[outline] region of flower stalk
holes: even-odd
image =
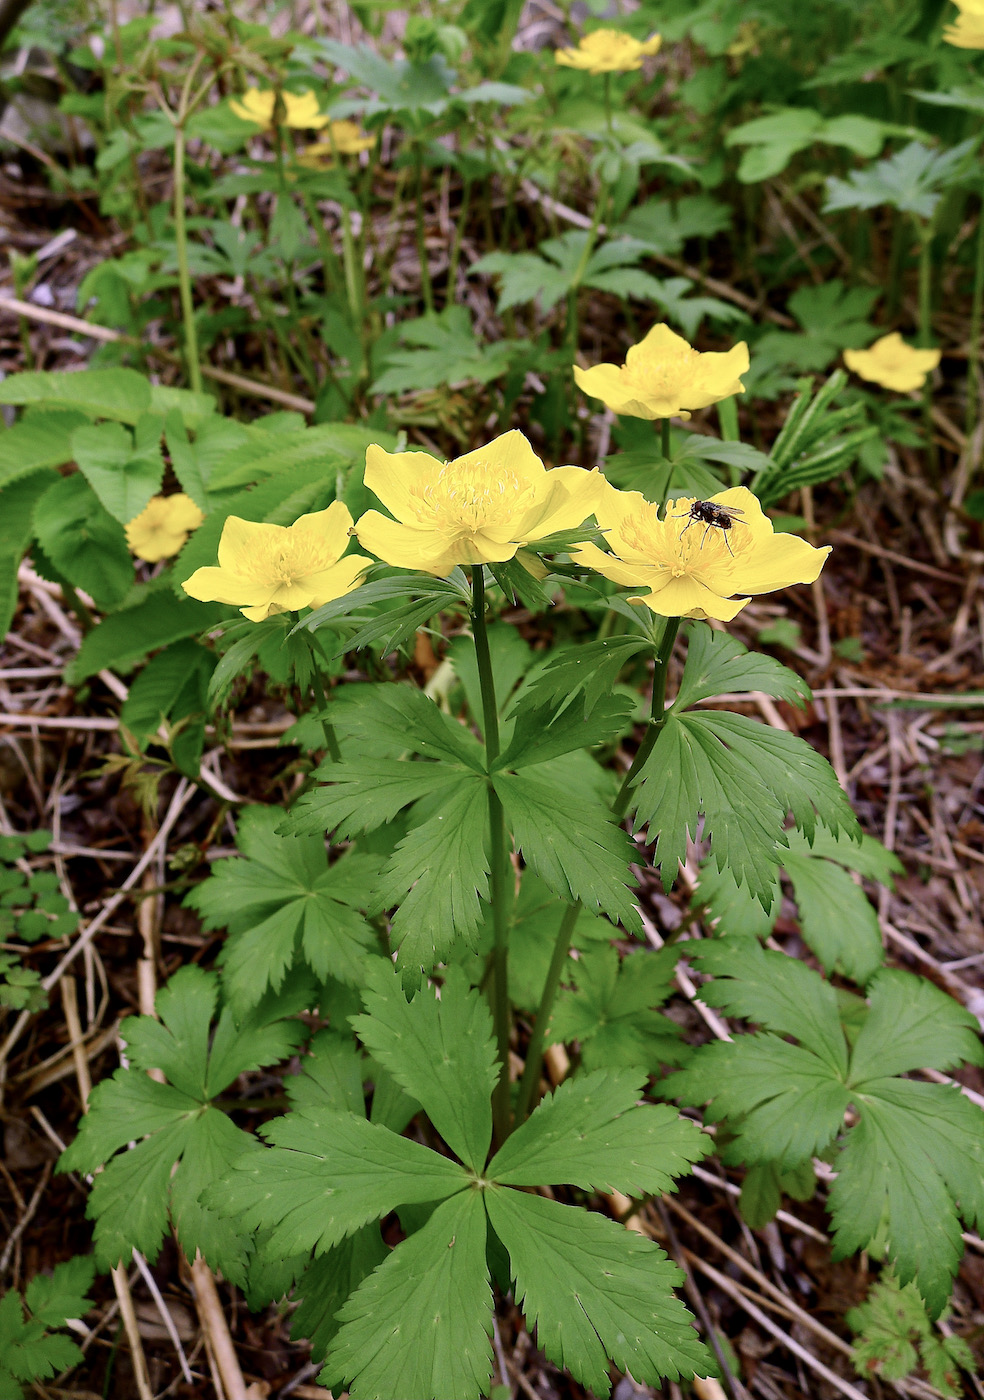
[[[499,1078],[491,1100],[496,1139],[503,1142],[509,1131],[509,1062],[510,1004],[508,984],[509,864],[506,842],[505,813],[490,778],[488,785],[488,799],[490,826],[491,898],[494,943],[492,957],[492,1009],[499,1061]],[[483,709],[483,725],[487,764],[489,768],[499,756],[500,744],[495,686],[485,618],[486,604],[483,565],[477,564],[471,567],[472,587],[471,619]]]

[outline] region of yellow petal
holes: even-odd
[[[284,527],[270,524],[250,521],[234,516],[229,516],[224,524],[218,548],[218,567],[233,573],[239,572],[239,567],[260,551],[266,552],[277,538],[286,533]]]
[[[413,502],[413,489],[421,484],[428,475],[439,470],[441,463],[427,453],[417,452],[390,453],[374,443],[367,450],[364,480],[366,485],[398,521],[416,520],[416,512]]]
[[[657,588],[668,575],[665,570],[638,560],[624,560],[612,554],[607,554],[591,543],[585,543],[580,548],[575,559],[576,563],[589,567],[621,586]]]
[[[664,323],[659,323],[653,326],[641,342],[629,348],[626,357],[626,365],[631,367],[636,360],[644,360],[653,356],[668,353],[677,355],[687,351],[691,348],[688,342]]]
[[[520,483],[535,490],[545,487],[546,470],[523,433],[517,430],[511,430],[495,439],[486,446],[456,458],[453,465],[465,468],[479,467],[491,477],[510,474],[517,478]]]
[[[353,519],[348,508],[343,502],[335,501],[322,511],[310,513],[300,517],[290,528],[291,534],[299,541],[316,547],[326,555],[331,555],[337,560],[344,552],[348,545],[353,524]]]
[[[658,615],[670,617],[712,618],[723,621],[731,621],[747,603],[748,599],[729,600],[722,597],[689,575],[668,579],[663,586],[645,596],[631,597],[628,601],[643,603]]]
[[[536,514],[535,523],[531,517],[522,523],[515,536],[526,542],[531,542],[553,533],[578,527],[593,513],[601,495],[602,488],[608,484],[598,470],[588,471],[579,467],[559,467],[545,473],[548,489],[547,498],[531,510],[530,517]]]
[[[241,578],[233,572],[219,567],[211,566],[198,568],[182,585],[183,590],[192,597],[201,601],[240,605],[245,601],[252,585],[249,580]]]
[[[455,567],[453,561],[446,570],[442,567],[448,553],[447,542],[435,531],[415,528],[390,520],[379,512],[371,510],[361,516],[355,527],[356,534],[360,544],[381,559],[393,566],[423,571],[439,576]]]
[[[612,364],[601,363],[586,370],[574,365],[574,375],[577,385],[585,394],[599,399],[610,409],[617,414],[638,417],[652,421],[661,415],[652,409],[648,403],[644,402],[624,383],[621,368]],[[682,414],[683,418],[690,414]]]
[[[311,593],[309,606],[319,607],[346,594],[355,588],[367,570],[372,567],[373,561],[365,556],[353,554],[347,556],[331,567],[309,576],[303,581]]]
[[[769,547],[751,550],[742,554],[733,571],[733,593],[754,594],[773,591],[794,585],[811,583],[817,579],[831,550],[830,546],[816,548],[796,535],[782,533],[773,535]]]

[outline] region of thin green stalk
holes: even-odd
[[[650,756],[665,722],[665,701],[668,663],[680,624],[680,618],[667,618],[655,662],[651,714],[647,731],[631,765],[623,780],[612,807],[613,816],[619,821],[623,818],[629,801],[631,790],[636,778]]]
[[[611,97],[611,73],[604,73],[603,93],[607,130],[610,137],[613,133],[613,123]]]
[[[528,1046],[526,1061],[518,1092],[515,1121],[517,1126],[528,1116],[540,1077],[545,1036],[581,906],[577,902],[565,909],[556,938],[535,1022]],[[625,811],[632,782],[652,751],[665,721],[665,699],[669,658],[679,629],[680,618],[668,618],[666,622],[656,658],[650,723],[642,744],[613,804],[613,815],[620,820]]]
[[[918,339],[921,347],[928,348],[932,341],[932,224],[922,224],[917,220],[916,225],[919,242],[918,285],[919,327]],[[935,479],[938,473],[938,461],[932,416],[932,391],[931,378],[927,376],[923,394],[923,416],[926,456],[931,477]]]
[[[456,282],[462,246],[462,240],[468,217],[472,188],[471,180],[465,179],[463,184],[460,209],[456,220],[454,237],[450,256],[447,276],[448,300],[453,304],[456,300]]]
[[[492,1103],[496,1138],[503,1142],[509,1131],[509,1061],[510,1005],[508,982],[509,877],[511,872],[506,845],[505,814],[500,800],[490,779],[488,786],[490,833],[491,895],[494,943],[492,959],[493,972],[492,1007],[500,1069]],[[495,686],[486,626],[484,570],[482,565],[472,565],[472,625],[483,706],[483,726],[488,767],[499,757],[500,745]]]
[[[671,461],[671,447],[670,420],[666,418],[661,420],[660,433],[661,431],[661,451],[663,458],[667,461]]]
[[[422,292],[426,315],[431,316],[434,311],[434,300],[427,255],[423,203],[424,170],[423,159],[423,150],[420,140],[415,138],[413,144],[416,179],[415,217],[416,235],[420,265]]]
[[[984,191],[982,191],[982,203],[979,213],[974,282],[972,295],[966,389],[965,433],[969,437],[976,423],[980,406],[981,388],[979,375],[980,363],[980,346],[982,327],[982,309],[984,305]]]
[[[174,180],[174,218],[180,301],[182,312],[187,373],[193,391],[202,393],[202,381],[189,266],[185,214],[185,133],[183,121],[175,125]]]
[[[325,741],[326,749],[332,761],[337,763],[341,761],[341,754],[334,728],[327,716],[328,700],[322,678],[317,667],[316,659],[312,654],[312,686],[320,711],[320,721]],[[313,653],[315,649],[315,641],[311,648]]]
[[[526,1061],[518,1092],[515,1121],[518,1126],[528,1116],[541,1073],[545,1036],[563,971],[569,952],[574,929],[582,907],[580,903],[566,906],[562,917],[527,1050]]]

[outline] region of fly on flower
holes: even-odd
[[[720,492],[708,500],[679,499],[668,503],[661,518],[659,507],[636,492],[620,492],[607,483],[595,513],[612,553],[606,553],[591,543],[581,545],[574,562],[591,568],[617,583],[642,590],[628,601],[646,604],[656,615],[731,621],[754,595],[816,580],[831,548],[816,548],[794,534],[777,533],[754,495],[743,486]],[[701,536],[690,528],[698,521],[706,526]]]

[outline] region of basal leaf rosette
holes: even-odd
[[[244,121],[249,121],[268,131],[279,125],[296,129],[321,129],[330,122],[329,115],[319,112],[319,102],[314,92],[310,90],[297,94],[281,91],[282,116],[276,121],[277,92],[273,89],[249,88],[240,98],[231,100],[229,105],[233,112]]]
[[[201,601],[213,601],[234,605],[251,621],[262,621],[276,613],[323,605],[353,590],[373,561],[357,553],[343,557],[351,536],[353,521],[347,506],[336,501],[322,511],[306,514],[289,526],[252,522],[232,515],[226,520],[218,548],[218,566],[199,568],[181,585],[186,593]]]
[[[125,526],[127,544],[133,554],[144,561],[154,563],[179,553],[188,539],[188,535],[204,521],[204,513],[187,494],[180,492],[167,497],[160,495],[153,496],[144,509]]]
[[[740,376],[749,370],[749,356],[746,342],[740,342],[726,352],[699,352],[665,324],[655,325],[640,343],[629,348],[623,366],[603,363],[584,370],[575,365],[574,376],[579,388],[586,394],[599,399],[615,413],[651,420],[678,417],[689,419],[692,410],[703,408],[744,391]]]
[[[918,349],[907,344],[897,331],[882,337],[867,349],[844,350],[844,360],[847,367],[861,378],[897,392],[912,392],[922,388],[929,373],[939,365],[941,354],[940,349]],[[984,13],[980,20],[984,48]]]
[[[640,41],[623,32],[608,28],[601,28],[582,37],[577,47],[568,47],[554,51],[556,64],[599,75],[607,73],[636,71],[641,67],[643,57],[658,53],[662,40],[658,34],[645,41]]]
[[[391,565],[446,577],[456,566],[504,562],[513,558],[517,551],[555,533],[579,528],[593,513],[606,484],[599,472],[571,466],[546,469],[522,433],[513,429],[485,446],[447,463],[420,452],[389,453],[375,444],[367,450],[365,482],[394,518],[370,509],[354,527],[360,544]]]
[[[775,532],[754,494],[740,486],[711,496],[710,502],[728,514],[732,522],[728,531],[693,518],[690,497],[668,502],[662,519],[657,505],[646,501],[640,492],[621,492],[607,484],[595,513],[611,554],[590,543],[582,546],[574,559],[619,584],[642,590],[629,601],[643,603],[659,616],[731,621],[753,596],[817,579],[831,547],[816,548],[795,535]]]

